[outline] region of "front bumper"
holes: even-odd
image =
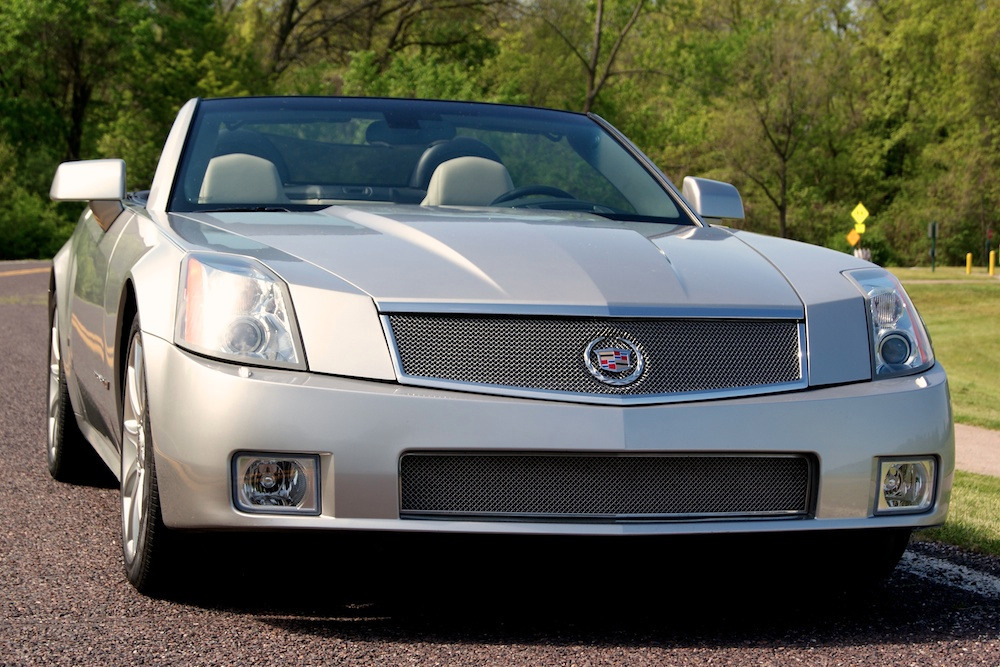
[[[327,529],[583,535],[737,533],[932,526],[945,520],[954,470],[954,438],[946,376],[939,365],[917,376],[755,397],[676,404],[623,407],[534,400],[429,389],[282,370],[254,369],[244,378],[237,366],[196,357],[149,333],[144,337],[151,422],[163,520],[171,528],[210,530]],[[466,452],[633,453],[800,453],[816,457],[818,473],[814,516],[802,519],[609,522],[567,522],[400,519],[399,456],[408,451]],[[261,515],[237,511],[232,500],[231,462],[234,453],[250,451],[319,454],[321,477],[321,513],[317,516]],[[919,514],[873,517],[878,456],[935,456],[938,464],[936,501],[929,511]]]

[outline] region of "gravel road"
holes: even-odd
[[[760,576],[745,568],[743,554],[734,553],[722,567],[670,568],[651,558],[641,566],[611,553],[600,560],[571,552],[553,563],[522,547],[502,552],[467,551],[462,544],[439,545],[433,558],[419,558],[418,544],[383,544],[373,558],[355,542],[326,539],[291,542],[275,535],[201,540],[192,544],[193,556],[210,563],[207,575],[185,577],[167,600],[141,597],[128,586],[121,570],[117,489],[66,485],[51,480],[45,466],[46,269],[43,263],[0,263],[0,338],[5,344],[0,368],[0,642],[0,664],[207,665],[255,664],[632,665],[885,665],[1000,665],[1000,561],[927,543],[913,543],[896,573],[882,589],[848,594],[819,580]]]

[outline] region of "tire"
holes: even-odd
[[[171,572],[169,568],[171,537],[162,520],[157,483],[146,388],[142,335],[137,316],[133,322],[128,338],[129,344],[122,391],[122,440],[120,486],[123,563],[128,580],[140,593],[151,595],[161,593],[169,582]]]
[[[50,309],[50,334],[48,388],[47,466],[51,476],[58,481],[72,483],[105,486],[112,475],[82,434],[76,419],[69,395],[61,351],[59,322],[54,297]]]

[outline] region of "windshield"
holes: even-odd
[[[333,205],[375,202],[432,207],[513,207],[583,211],[612,218],[691,223],[650,170],[599,124],[585,115],[522,107],[470,103],[360,98],[241,98],[200,101],[177,175],[170,208],[174,211],[265,210],[311,210]]]

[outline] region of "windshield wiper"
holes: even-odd
[[[595,211],[594,214],[598,215],[610,220],[622,222],[644,222],[662,224],[684,225],[693,226],[695,222],[679,217],[668,217],[616,212],[610,213],[599,212]]]
[[[694,225],[693,221],[677,218],[639,214],[616,210],[608,206],[580,200],[568,200],[560,198],[531,203],[513,208],[521,208],[541,210],[555,210],[571,212],[583,212],[617,222],[643,222],[663,224],[679,224]]]
[[[278,206],[234,206],[230,207],[222,207],[210,209],[203,209],[203,212],[290,212],[289,208]]]

